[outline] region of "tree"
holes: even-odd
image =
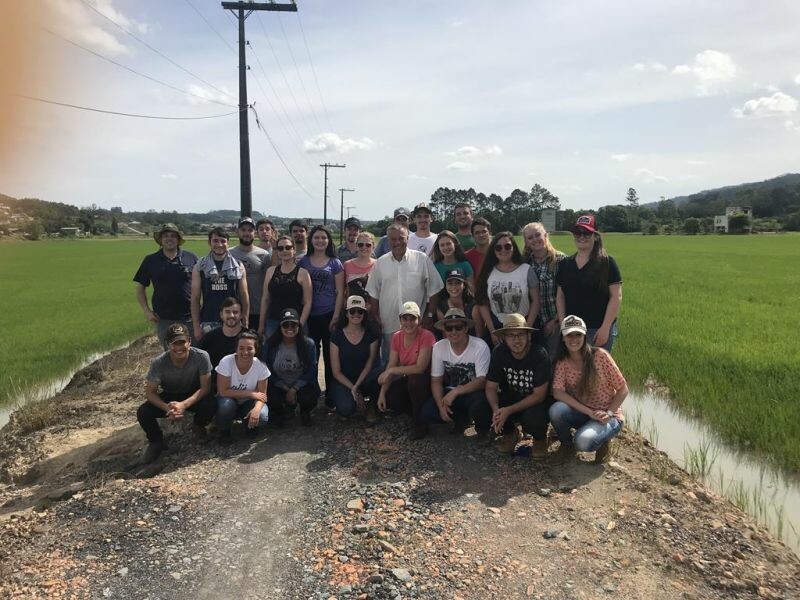
[[[657,217],[663,222],[671,221],[679,216],[677,209],[673,200],[665,199],[658,202],[656,212]]]
[[[112,235],[118,235],[119,231],[118,221],[117,220],[116,216],[112,216],[111,225],[111,229]]]
[[[603,231],[629,232],[628,212],[624,206],[620,205],[608,205],[600,208],[597,214],[597,218],[598,224]]]
[[[738,213],[728,217],[728,233],[746,233],[750,230],[751,222],[750,217],[743,213]]]
[[[538,220],[541,218],[541,210],[547,208],[551,208],[559,211],[561,207],[560,202],[558,197],[554,195],[544,187],[536,183],[531,189],[529,196],[532,209],[536,212],[535,219]]]
[[[41,223],[37,220],[31,220],[24,226],[23,231],[27,237],[31,240],[39,240],[44,232],[44,229]]]
[[[638,208],[639,204],[639,198],[636,190],[632,187],[628,189],[626,197],[626,202],[630,208]]]
[[[688,235],[696,235],[700,230],[700,220],[694,217],[690,217],[684,221],[684,232]]]

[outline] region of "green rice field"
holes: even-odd
[[[619,324],[620,334],[614,354],[634,391],[651,375],[670,389],[673,400],[688,412],[702,417],[734,445],[752,448],[790,471],[800,472],[800,352],[797,339],[800,292],[800,237],[795,235],[727,236],[655,236],[606,235],[606,247],[619,263],[624,282]],[[0,404],[10,402],[31,386],[65,376],[92,353],[109,350],[150,331],[134,298],[132,278],[143,256],[158,247],[150,240],[3,242],[0,275],[4,284],[0,299],[0,365]],[[555,245],[565,252],[573,252],[571,236],[554,236]],[[186,247],[199,253],[206,251],[205,240],[193,240]]]

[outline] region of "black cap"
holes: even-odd
[[[394,210],[394,218],[396,218],[399,216],[403,216],[410,217],[408,209],[403,207],[400,207]]]
[[[454,268],[447,271],[445,277],[445,282],[450,279],[457,279],[463,282],[466,280],[463,270],[460,268]]]
[[[297,310],[289,308],[285,310],[281,313],[280,324],[288,322],[294,322],[299,323],[300,319]]]
[[[256,225],[254,221],[251,217],[247,216],[249,217],[244,217],[240,219],[238,224],[238,228],[241,228],[242,226],[247,224],[251,226],[255,229]]]
[[[349,217],[345,220],[344,227],[347,228],[353,226],[360,228],[362,227],[361,223],[359,219],[355,217]]]

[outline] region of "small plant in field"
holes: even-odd
[[[14,420],[18,425],[22,433],[29,433],[41,430],[56,423],[58,419],[51,402],[48,400],[38,400],[36,401],[24,403],[20,402],[14,414]]]
[[[705,480],[710,473],[713,466],[716,461],[717,455],[712,442],[706,439],[701,442],[696,448],[688,444],[684,445],[684,461],[685,467],[691,476],[696,479]]]

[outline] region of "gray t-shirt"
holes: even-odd
[[[251,314],[258,314],[261,300],[262,290],[265,274],[271,262],[271,254],[266,250],[257,246],[252,246],[250,252],[244,252],[237,246],[230,250],[231,254],[244,265],[247,275],[247,280],[248,294]]]
[[[274,369],[286,385],[290,387],[301,377],[304,371],[303,367],[300,362],[295,344],[290,346],[281,343],[277,348],[274,363]]]
[[[165,352],[152,361],[146,376],[146,382],[160,386],[164,392],[169,393],[191,395],[200,388],[200,376],[210,374],[212,369],[210,358],[207,352],[198,348],[190,347],[187,361],[181,366],[174,365],[170,359],[169,352]]]

